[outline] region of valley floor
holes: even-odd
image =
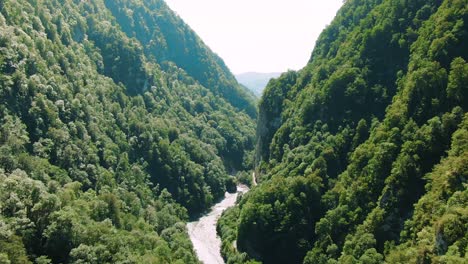
[[[239,193],[245,193],[250,189],[244,185],[238,185],[236,194],[226,193],[224,199],[212,207],[210,212],[196,221],[188,223],[187,227],[190,238],[194,246],[194,248],[200,261],[206,264],[224,264],[224,261],[220,253],[221,249],[221,241],[216,232],[216,225],[219,218],[224,210],[235,205]]]

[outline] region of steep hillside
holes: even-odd
[[[344,5],[331,25],[321,34],[308,65],[299,72],[289,72],[270,82],[260,102],[257,136],[256,164],[261,184],[244,197],[239,207],[229,211],[223,218],[218,228],[224,240],[223,253],[235,263],[251,258],[268,263],[432,263],[464,263],[468,243],[468,166],[468,113],[468,63],[468,0],[403,1],[395,0],[348,0]],[[231,246],[235,239],[238,249],[242,254]]]
[[[112,12],[120,26],[127,36],[135,38],[141,43],[144,52],[147,57],[155,57],[166,70],[165,62],[173,62],[204,86],[211,90],[214,95],[222,97],[233,106],[244,111],[254,119],[256,115],[256,108],[250,95],[244,88],[238,85],[235,78],[220,57],[213,53],[191,29],[177,16],[171,11],[164,1],[160,0],[130,1],[124,0],[104,0],[105,5]]]
[[[270,79],[279,77],[282,73],[277,73],[275,72],[271,73],[249,72],[245,72],[247,73],[236,74],[235,76],[238,82],[240,83],[252,91],[256,96],[261,97],[262,94]]]
[[[185,229],[184,221],[207,208],[235,183],[228,174],[248,169],[252,163],[255,131],[253,118],[257,113],[250,97],[237,83],[222,61],[160,0],[91,1],[71,0],[3,0],[0,4],[0,263],[197,263]]]

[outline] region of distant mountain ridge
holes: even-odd
[[[271,78],[276,78],[280,76],[282,74],[279,72],[271,72],[267,73],[253,72],[244,72],[246,73],[236,74],[235,76],[238,82],[240,83],[249,89],[257,96],[261,96],[263,91]]]

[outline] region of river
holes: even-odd
[[[196,221],[187,223],[188,232],[196,253],[200,261],[205,264],[225,264],[220,252],[221,246],[221,241],[216,232],[216,224],[223,211],[230,207],[234,206],[238,195],[238,193],[245,193],[250,189],[244,185],[239,185],[237,188],[237,193],[226,193],[224,199],[212,207],[210,212]]]

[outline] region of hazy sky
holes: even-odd
[[[249,71],[264,72],[283,72],[289,69],[297,70],[305,66],[313,49],[316,40],[320,33],[332,20],[344,0],[192,0],[165,0],[168,4],[191,28],[195,30],[205,43],[224,60],[233,73],[240,73]]]

